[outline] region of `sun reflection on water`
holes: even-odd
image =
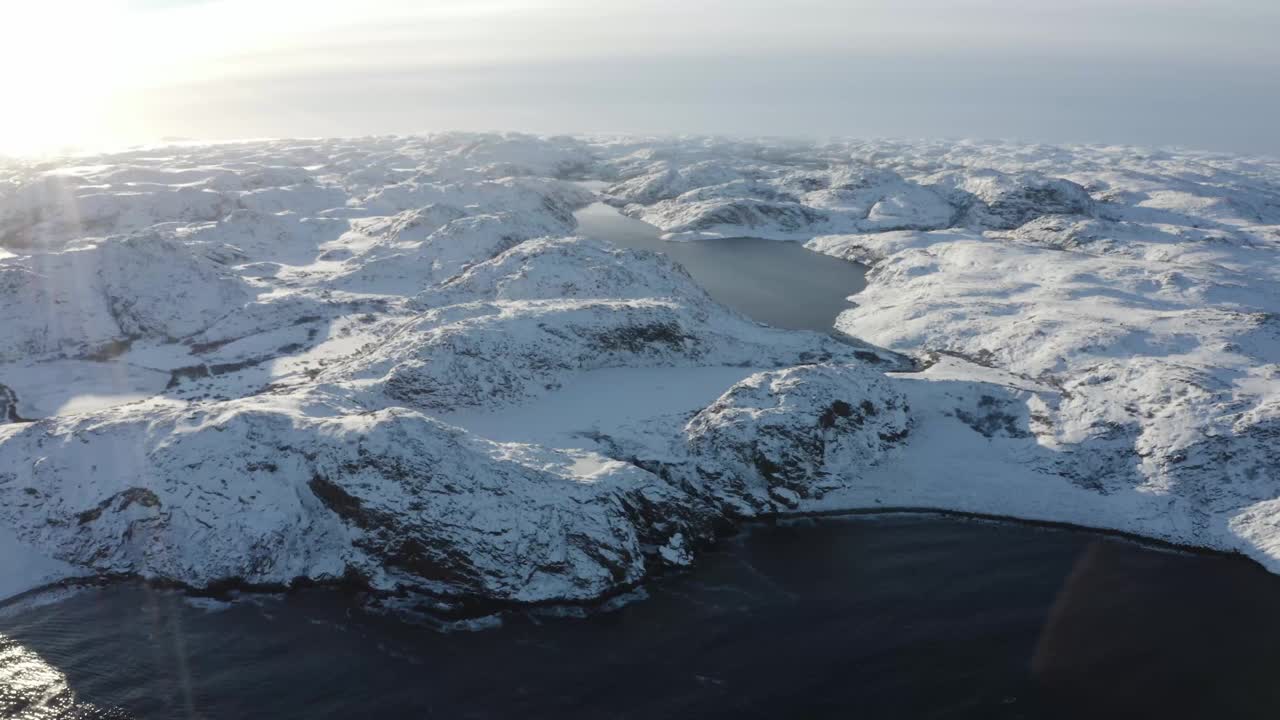
[[[0,633],[0,716],[24,720],[42,720],[47,718],[106,719],[127,718],[126,714],[119,710],[102,708],[79,701],[70,686],[65,675],[34,652],[11,637]]]

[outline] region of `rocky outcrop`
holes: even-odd
[[[319,379],[325,382],[355,382],[369,388],[378,387],[397,402],[439,413],[466,407],[497,407],[556,390],[578,372],[604,368],[727,365],[781,366],[855,356],[861,349],[820,335],[783,332],[759,326],[713,302],[683,270],[664,257],[647,252],[614,250],[580,238],[526,242],[417,297],[417,302],[432,308],[405,324],[376,349],[326,371]],[[885,353],[886,367],[895,367],[901,360]]]
[[[967,220],[982,228],[1000,230],[1017,228],[1034,219],[1052,215],[1088,215],[1093,212],[1094,202],[1085,189],[1072,181],[1032,173],[1006,174],[988,170],[969,174],[954,180],[956,190],[964,193],[958,201],[966,210]]]
[[[3,521],[24,539],[55,550],[57,558],[102,573],[139,575],[203,588],[230,581],[250,585],[286,585],[295,579],[359,581],[384,592],[414,591],[446,600],[534,601],[595,598],[642,579],[647,558],[676,533],[691,539],[707,536],[710,515],[690,511],[697,505],[652,474],[621,462],[608,465],[587,484],[573,477],[564,454],[543,448],[501,446],[402,408],[363,414],[330,398],[295,396],[230,401],[192,410],[177,407],[102,414],[28,424],[4,435],[0,456],[11,470],[0,475]]]
[[[84,247],[19,256],[0,261],[0,325],[6,330],[0,338],[0,361],[30,360],[51,355],[92,355],[113,344],[142,337],[175,339],[193,335],[246,304],[254,295],[246,283],[227,268],[199,254],[180,242],[152,234],[112,237]]]
[[[826,491],[856,483],[858,470],[875,465],[883,456],[902,445],[909,434],[910,418],[906,400],[882,374],[860,365],[821,365],[796,367],[753,375],[732,388],[688,422],[686,437],[700,476],[706,479],[709,488],[738,514],[750,516],[759,512],[796,508],[803,499],[821,498]]]

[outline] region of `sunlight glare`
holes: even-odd
[[[93,140],[99,133],[98,123],[104,100],[111,95],[124,71],[129,52],[123,47],[127,40],[118,32],[124,4],[113,0],[44,0],[40,2],[11,3],[4,11],[7,32],[0,45],[0,63],[5,69],[6,106],[0,113],[0,152],[22,154],[48,151],[65,142]]]

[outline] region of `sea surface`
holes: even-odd
[[[0,610],[0,715],[33,718],[944,718],[1139,717],[1188,718],[1280,717],[1280,580],[1243,559],[1182,552],[1084,532],[929,515],[890,515],[819,519],[751,527],[707,553],[692,571],[657,579],[627,602],[576,617],[574,611],[511,612],[473,624],[482,629],[445,631],[429,622],[367,611],[358,597],[320,589],[218,602],[132,583],[82,590],[54,602],[31,599]]]

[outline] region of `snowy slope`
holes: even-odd
[[[9,571],[0,596],[79,574],[134,574],[199,587],[336,581],[438,603],[592,600],[627,588],[665,564],[685,565],[727,524],[762,514],[895,506],[935,507],[1075,523],[1245,553],[1280,572],[1280,264],[1280,164],[1260,159],[1128,148],[913,142],[772,143],[698,138],[555,137],[450,133],[427,136],[188,145],[0,167],[0,559]],[[672,240],[752,236],[805,242],[809,249],[870,264],[869,284],[835,326],[856,341],[765,327],[715,302],[667,257],[575,237],[574,211],[598,199],[660,227]],[[571,180],[595,180],[599,196]]]

